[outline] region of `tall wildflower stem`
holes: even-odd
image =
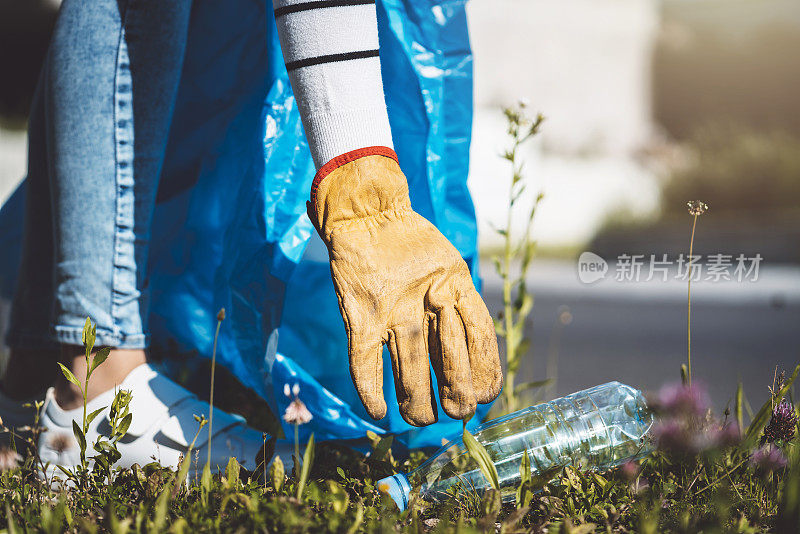
[[[213,410],[215,383],[215,373],[216,353],[219,334],[222,322],[225,318],[225,309],[221,308],[217,315],[217,322],[213,344],[212,353],[210,388],[209,404],[208,437],[208,451],[207,462],[210,469],[211,465],[212,446],[211,442],[213,425]]]
[[[690,268],[687,287],[687,376],[688,384],[691,384],[692,376],[691,347],[691,294],[692,268]],[[693,255],[693,244],[697,219],[699,215],[695,214],[693,217],[693,222],[690,240],[689,254],[690,267]]]
[[[695,200],[687,202],[688,212],[693,217],[693,221],[689,247],[689,257],[688,255],[689,266],[687,270],[688,279],[687,286],[687,360],[686,381],[691,386],[692,374],[691,351],[691,285],[694,267],[693,264],[693,248],[697,219],[708,210],[708,205],[699,200]]]
[[[301,462],[299,452],[299,424],[295,422],[294,427],[294,435],[295,457],[295,463],[298,464]],[[299,466],[295,466],[295,472],[299,477]]]

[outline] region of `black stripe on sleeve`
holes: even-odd
[[[288,14],[322,8],[339,7],[375,4],[375,0],[318,0],[289,5],[282,6],[274,10],[275,18]]]
[[[286,63],[287,72],[304,67],[321,64],[359,59],[377,57],[379,56],[379,49],[369,50],[318,56]]]

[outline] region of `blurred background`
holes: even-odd
[[[765,400],[776,368],[791,370],[800,360],[800,47],[800,2],[785,0],[472,0],[468,7],[475,60],[475,112],[470,181],[480,225],[484,290],[491,313],[501,309],[501,283],[490,260],[504,240],[493,228],[506,226],[511,169],[500,155],[509,145],[502,108],[523,100],[529,113],[543,112],[547,119],[540,133],[522,153],[528,190],[512,220],[512,236],[524,232],[528,205],[539,191],[545,194],[532,231],[540,247],[526,281],[535,295],[534,310],[525,329],[533,344],[522,367],[520,381],[555,378],[546,395],[564,394],[614,378],[648,390],[679,377],[679,367],[686,359],[686,283],[670,271],[667,281],[645,279],[650,256],[687,254],[692,220],[685,209],[687,200],[703,199],[711,209],[698,220],[694,254],[761,257],[757,280],[699,280],[693,284],[693,376],[706,382],[720,411],[731,398],[740,379],[753,406]],[[0,203],[11,193],[25,172],[27,110],[58,7],[58,0],[0,0]],[[584,250],[593,252],[609,262],[607,277],[591,285],[579,281],[577,259]],[[644,256],[643,276],[639,280],[617,281],[615,259],[623,254]]]

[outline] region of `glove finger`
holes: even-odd
[[[371,336],[361,333],[348,332],[348,346],[351,376],[359,397],[367,412],[374,419],[380,419],[384,417],[387,409],[383,394],[383,377],[382,344],[381,337],[377,335]]]
[[[395,381],[396,394],[401,415],[405,421],[414,426],[425,426],[436,422],[438,418],[434,395],[433,395],[427,344],[422,325],[396,327],[389,332],[389,342],[387,343],[392,362]]]
[[[503,378],[498,349],[497,339],[492,319],[483,300],[474,288],[470,287],[458,302],[457,309],[465,329],[467,347],[472,375],[472,382],[476,397],[478,403],[484,404],[493,401],[499,394],[502,388]]]
[[[461,320],[453,306],[445,306],[436,312],[436,323],[431,334],[431,360],[437,377],[441,406],[450,417],[457,419],[466,419],[474,413],[476,408],[476,399],[472,383],[471,371],[464,330]]]

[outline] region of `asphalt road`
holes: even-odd
[[[562,395],[611,380],[617,380],[649,391],[680,377],[679,366],[686,361],[686,289],[683,283],[660,287],[632,284],[615,288],[611,282],[603,288],[579,284],[573,264],[547,264],[528,281],[535,293],[534,311],[526,326],[526,335],[532,337],[532,350],[523,362],[519,381],[540,380],[546,376],[546,360],[557,354],[558,376],[554,394]],[[790,372],[800,361],[800,268],[778,268],[775,273],[764,269],[758,283],[746,287],[731,285],[726,288],[699,286],[693,290],[692,325],[693,377],[706,383],[718,414],[733,397],[739,379],[743,382],[745,394],[755,410],[768,398],[767,386],[771,384],[776,367]],[[484,296],[493,315],[502,306],[500,279],[491,273],[491,266],[484,265]],[[568,309],[570,324],[556,327],[557,317]]]

